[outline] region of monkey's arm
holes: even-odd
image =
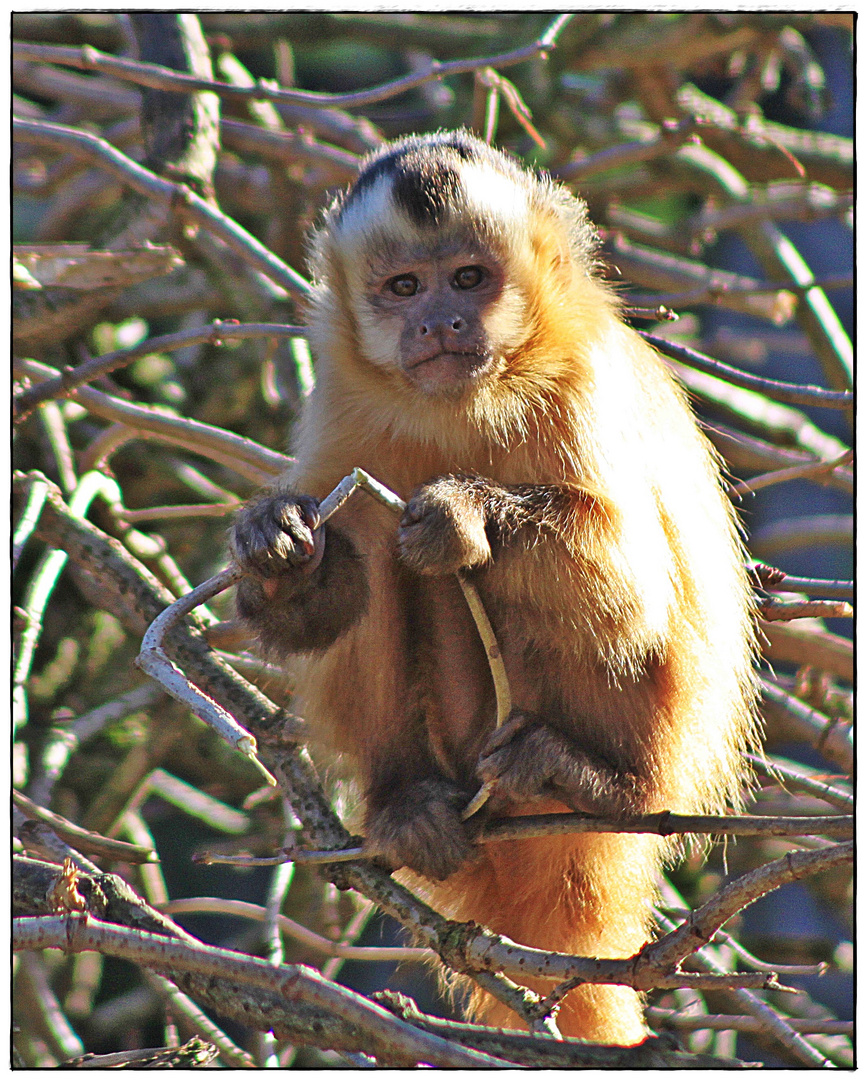
[[[384,607],[394,600],[393,590],[381,590],[371,599],[368,574],[349,535],[327,523],[320,527],[315,499],[271,490],[248,502],[239,513],[230,538],[233,560],[248,573],[238,586],[237,604],[240,616],[253,626],[265,647],[276,654],[325,650],[359,621],[370,606],[374,626],[393,623]],[[365,832],[369,847],[393,867],[406,866],[440,881],[456,870],[470,855],[473,846],[459,815],[472,796],[442,775],[430,751],[424,729],[415,727],[402,706],[408,691],[395,688],[390,703],[347,700],[344,723],[365,733],[355,750],[367,782]],[[382,677],[404,670],[405,658],[382,653],[382,638],[378,638],[379,651],[372,649],[369,663],[386,667]]]
[[[439,574],[462,568],[497,566],[506,555],[512,566],[503,583],[520,581],[521,575],[512,560],[523,561],[535,551],[544,558],[545,548],[554,558],[543,577],[564,583],[545,594],[546,609],[553,612],[570,574],[581,574],[585,587],[584,614],[596,618],[591,639],[608,646],[609,655],[630,656],[639,665],[653,639],[653,628],[639,617],[641,583],[617,576],[629,571],[628,562],[609,558],[619,539],[597,497],[578,488],[553,485],[498,485],[484,478],[447,476],[422,486],[409,502],[398,534],[402,561],[420,574]],[[577,811],[613,815],[643,812],[652,798],[651,786],[640,773],[640,761],[610,760],[596,752],[567,717],[538,716],[516,709],[506,724],[493,734],[481,751],[477,773],[482,780],[497,779],[497,792],[504,800],[519,801],[556,797]],[[612,605],[613,618],[607,617],[606,604],[613,597],[632,597],[632,611]],[[574,619],[575,609],[571,605],[565,615]],[[581,564],[573,556],[580,548]],[[488,587],[498,588],[493,578]]]
[[[320,527],[316,501],[310,497],[277,490],[264,493],[247,503],[239,513],[230,536],[230,546],[235,563],[247,572],[236,590],[239,615],[253,627],[267,650],[280,654],[317,651],[328,647],[361,617],[367,607],[369,592],[363,564],[349,536],[328,524]]]

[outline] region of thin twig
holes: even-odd
[[[20,792],[12,790],[12,800],[29,819],[41,821],[49,825],[59,836],[87,853],[116,861],[123,861],[135,864],[157,862],[159,857],[154,847],[145,847],[109,838],[85,829],[63,817],[35,803]]]
[[[32,534],[46,500],[48,489],[47,480],[34,480],[29,489],[24,510],[13,535],[12,567],[14,571],[27,540]]]
[[[46,966],[41,958],[35,954],[26,954],[20,958],[21,964],[16,980],[16,1012],[20,1009],[27,1013],[33,1012],[38,1017],[39,1025],[45,1033],[52,1051],[60,1060],[83,1053],[84,1046],[67,1018],[51,984]]]
[[[722,1031],[731,1030],[752,1034],[761,1034],[764,1028],[760,1020],[750,1015],[712,1014],[705,1013],[689,1015],[651,1005],[644,1013],[651,1025],[658,1030],[669,1029],[684,1031],[700,1031],[707,1030]],[[854,1036],[854,1023],[850,1021],[791,1017],[786,1017],[787,1023],[799,1034],[808,1035],[817,1034]]]
[[[686,365],[716,376],[738,386],[756,391],[774,400],[799,405],[806,405],[846,410],[854,405],[853,394],[849,391],[832,391],[813,386],[806,386],[776,381],[755,376],[713,359],[685,346],[677,344],[645,331],[639,331],[642,337],[657,350]]]
[[[754,477],[747,481],[743,481],[732,486],[731,495],[747,495],[766,487],[797,479],[816,479],[824,476],[839,467],[849,465],[854,457],[854,451],[849,451],[832,461],[824,461],[796,466],[789,468],[770,472]]]
[[[282,89],[261,80],[249,87],[190,76],[156,64],[149,64],[105,54],[89,46],[83,46],[79,49],[13,42],[13,58],[72,67],[87,71],[100,71],[139,85],[177,92],[210,91],[230,100],[264,100],[278,103],[323,107],[358,107],[375,103],[400,94],[434,80],[441,80],[452,75],[468,73],[487,67],[503,68],[545,56],[556,47],[556,38],[573,15],[565,14],[557,17],[542,36],[530,45],[494,56],[448,62],[432,61],[421,71],[364,91],[342,94]]]
[[[436,954],[428,948],[369,946],[348,945],[323,937],[287,916],[280,914],[277,921],[280,930],[302,944],[327,956],[345,959],[371,962],[376,961],[402,962],[414,960],[433,960]],[[243,901],[223,898],[197,897],[171,900],[158,906],[160,910],[172,915],[191,913],[207,913],[246,918],[259,922],[266,921],[266,907]]]
[[[772,757],[765,759],[757,755],[747,754],[747,759],[754,770],[785,787],[786,783],[795,789],[817,797],[832,804],[845,812],[853,812],[855,804],[854,796],[830,784],[818,775],[814,776],[806,770],[805,766],[786,761],[776,757]]]
[[[679,146],[695,138],[701,122],[692,117],[687,118],[673,125],[662,125],[656,137],[623,143],[609,147],[579,159],[574,159],[556,169],[554,173],[557,179],[578,185],[590,178],[613,169],[631,166],[673,153]]]
[[[625,1067],[663,1067],[667,1065],[710,1064],[711,1060],[667,1050],[652,1041],[638,1047],[618,1048],[585,1043],[573,1039],[557,1040],[437,1018],[419,1012],[409,1000],[394,996],[382,1002],[388,1009],[416,1027],[511,1062],[542,1067],[598,1066],[617,1062]],[[303,1043],[332,1047],[358,1046],[358,1032],[332,1012],[296,1009],[291,1003],[247,986],[239,996],[239,987],[230,980],[199,979],[174,973],[174,977],[215,1011],[237,1019],[248,1028],[278,1031],[281,1037]],[[114,875],[98,874],[92,883],[88,882],[88,895],[100,895],[93,890],[96,883],[109,900],[109,910],[102,917],[115,923],[189,938],[181,928],[135,896],[129,886]],[[45,898],[58,878],[59,867],[27,858],[13,858],[13,892],[16,911],[51,914]],[[199,1032],[219,1046],[220,1042],[215,1035],[199,1027]]]
[[[796,837],[820,835],[848,838],[854,833],[854,817],[845,815],[800,816],[714,815],[680,815],[664,812],[620,818],[607,818],[575,813],[528,815],[491,821],[476,839],[477,843],[588,833],[650,834],[664,836],[700,834],[719,836],[783,836]],[[291,846],[271,856],[229,855],[208,852],[197,856],[195,861],[209,865],[272,866],[288,860],[311,866],[376,858],[378,853],[367,846],[358,845],[336,850],[313,850]]]
[[[701,261],[632,241],[618,228],[610,238],[609,255],[619,272],[632,283],[653,290],[655,295],[662,293],[658,302],[670,303],[665,294],[680,294],[682,306],[707,303],[759,317],[777,324],[789,321],[795,310],[797,299],[794,293],[783,289],[770,294],[760,289],[761,280],[729,271],[709,267]]]
[[[241,503],[239,499],[230,502],[218,503],[180,504],[134,509],[123,508],[116,515],[118,522],[132,524],[160,520],[187,520],[198,517],[224,517],[238,510]]]
[[[737,229],[764,220],[791,220],[810,221],[819,220],[829,215],[839,215],[851,209],[854,203],[854,193],[850,191],[839,193],[830,188],[816,184],[788,184],[784,185],[773,185],[758,193],[754,184],[751,190],[752,202],[711,209],[705,208],[684,226],[695,238],[707,233],[714,233],[728,229]]]
[[[28,587],[23,606],[26,622],[19,641],[17,657],[13,673],[13,723],[16,727],[26,725],[28,712],[25,687],[31,668],[42,629],[42,617],[68,557],[64,550],[53,550],[42,558]],[[69,513],[83,518],[94,498],[100,496],[110,501],[120,500],[120,489],[114,480],[100,473],[88,472],[81,478],[69,502]],[[33,473],[30,479],[31,484],[46,483],[45,478]],[[51,493],[46,488],[46,497]]]
[[[851,605],[847,602],[830,600],[784,601],[773,599],[759,601],[758,612],[761,619],[768,621],[787,621],[803,618],[852,618],[854,613]]]
[[[748,567],[751,574],[756,577],[762,589],[769,591],[792,592],[803,592],[812,596],[846,600],[852,600],[854,596],[854,582],[850,580],[837,580],[806,578],[789,575],[778,568],[755,562]]]
[[[229,712],[191,683],[169,658],[163,647],[165,638],[183,617],[239,580],[242,575],[239,569],[233,568],[221,572],[169,606],[152,623],[145,634],[136,663],[140,669],[158,681],[169,694],[188,706],[201,719],[217,731],[220,736],[251,761],[271,785],[276,786],[277,782],[258,757],[256,739],[238,723]]]
[[[766,277],[788,276],[799,285],[813,285],[805,293],[795,312],[796,319],[809,340],[830,384],[843,392],[848,392],[853,382],[853,354],[852,343],[823,291],[814,285],[813,274],[795,246],[773,221],[763,220],[740,229],[740,235],[761,265]],[[725,199],[734,203],[750,204],[752,197],[750,186],[742,175],[725,160],[704,146],[690,146],[682,149],[674,164],[700,170],[703,175]]]
[[[49,806],[53,789],[66,767],[71,757],[81,743],[99,733],[107,726],[140,710],[145,710],[159,700],[161,692],[151,681],[146,682],[82,714],[75,720],[49,729],[41,755],[42,773],[36,776],[29,788],[30,797],[37,805]]]
[[[198,344],[220,345],[224,342],[260,337],[292,337],[306,334],[305,328],[280,324],[245,324],[215,320],[209,326],[146,339],[132,347],[113,351],[90,359],[74,368],[66,366],[60,374],[13,396],[13,423],[19,422],[28,416],[37,406],[50,399],[70,397],[75,389],[128,365],[138,358],[154,353],[179,349]]]
[[[156,988],[166,1001],[173,1013],[177,1014],[201,1036],[214,1044],[227,1065],[242,1068],[255,1068],[256,1064],[252,1056],[235,1044],[223,1030],[216,1025],[190,997],[181,991],[167,978],[148,972],[144,972],[146,981]]]
[[[230,834],[239,835],[249,831],[251,821],[247,814],[237,810],[197,787],[158,767],[149,772],[135,788],[118,816],[118,821],[130,813],[138,813],[139,809],[152,794],[158,795],[171,805],[209,825],[212,829]]]

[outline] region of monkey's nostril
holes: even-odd
[[[427,325],[423,324],[420,327],[420,334],[423,336],[427,335],[429,331]]]
[[[464,325],[464,320],[460,317],[456,317],[453,321],[451,325],[453,330],[458,331],[462,329]]]

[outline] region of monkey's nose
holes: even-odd
[[[463,317],[456,315],[445,317],[441,319],[432,319],[426,320],[419,325],[419,336],[437,335],[441,337],[459,334],[464,330],[466,323]]]

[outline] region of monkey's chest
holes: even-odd
[[[491,671],[479,633],[457,580],[450,578],[416,579],[407,592],[404,608],[407,627],[407,640],[414,695],[432,748],[442,768],[456,779],[469,779],[473,771],[469,764],[475,762],[484,739],[495,723],[496,705]]]

